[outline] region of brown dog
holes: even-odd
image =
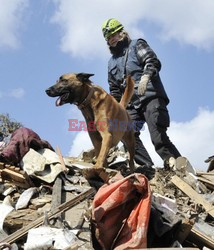
[[[122,141],[125,145],[130,155],[129,165],[132,172],[134,171],[134,163],[133,159],[135,151],[135,141],[132,126],[130,129],[131,120],[125,108],[130,101],[134,90],[134,83],[130,76],[126,79],[127,86],[120,102],[119,103],[103,89],[97,85],[93,85],[89,78],[95,74],[79,73],[78,74],[72,73],[70,74],[66,74],[61,76],[55,85],[46,90],[47,95],[51,97],[59,97],[56,102],[56,106],[60,106],[67,103],[74,104],[80,109],[86,121],[88,128],[88,132],[94,146],[97,159],[96,163],[94,167],[100,170],[105,166],[106,158],[111,147],[117,145],[119,141]]]

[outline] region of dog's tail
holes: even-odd
[[[135,84],[130,75],[126,78],[126,86],[125,91],[121,99],[120,104],[125,108],[126,108],[131,99],[134,92],[134,84]]]

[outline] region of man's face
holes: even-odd
[[[110,36],[108,40],[108,42],[111,47],[115,47],[117,44],[119,40],[120,42],[121,38],[120,32],[116,32],[116,33]]]

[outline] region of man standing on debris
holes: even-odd
[[[123,25],[117,20],[112,18],[105,21],[102,26],[102,31],[112,55],[108,63],[108,79],[110,90],[110,94],[119,102],[124,91],[126,84],[125,79],[130,74],[135,82],[135,87],[134,94],[130,103],[127,108],[129,114],[133,121],[142,121],[147,123],[153,145],[154,145],[156,151],[163,160],[166,167],[170,157],[176,158],[180,156],[180,153],[170,140],[166,132],[170,122],[167,106],[169,100],[165,91],[159,75],[161,64],[155,53],[144,39],[131,40],[127,32],[125,31]],[[140,131],[138,127],[138,131],[135,131],[136,146],[135,161],[140,165],[139,169],[150,179],[154,176],[155,170],[151,167],[154,165],[140,138]],[[139,128],[142,129],[143,125],[141,122],[142,126]]]

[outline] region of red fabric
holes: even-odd
[[[127,249],[139,249],[147,247],[147,234],[151,205],[151,193],[149,183],[146,177],[141,174],[133,174],[125,178],[121,176],[113,183],[109,185],[105,184],[98,191],[93,201],[92,215],[92,219],[96,227],[95,234],[96,237],[103,249],[114,249],[118,250]]]
[[[4,159],[8,162],[15,164],[19,163],[23,157],[29,150],[31,148],[35,149],[36,150],[43,148],[48,148],[54,151],[51,145],[46,141],[41,139],[35,132],[30,129],[26,128],[20,128],[16,130],[15,130],[12,135],[9,143],[3,150],[1,154],[3,158]]]

